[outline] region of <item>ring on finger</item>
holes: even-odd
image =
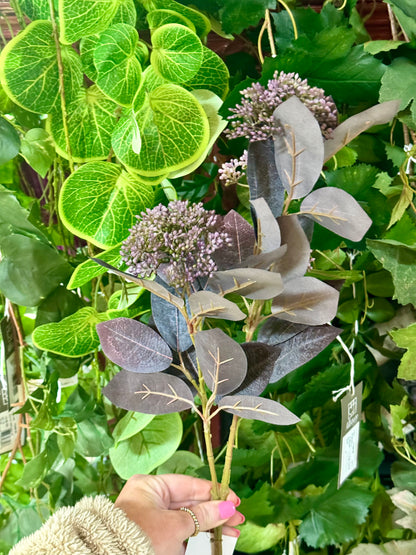
[[[193,533],[190,537],[192,537],[197,536],[200,531],[200,525],[198,520],[195,514],[190,508],[186,507],[180,507],[179,511],[180,510],[186,512],[190,515],[194,523],[195,529]]]

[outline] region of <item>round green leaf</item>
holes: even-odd
[[[136,56],[136,48],[138,41],[138,35],[136,30],[130,25],[120,23],[110,27],[100,35],[93,54],[93,59],[95,67],[97,71],[97,78],[96,83],[103,92],[113,100],[124,106],[131,106],[133,98],[140,84],[141,76],[141,66]]]
[[[28,16],[31,21],[40,19],[45,20],[50,19],[50,9],[49,0],[19,0],[19,5],[23,12]]]
[[[87,37],[82,38],[79,45],[80,51],[81,60],[84,72],[87,77],[91,80],[95,82],[97,78],[97,71],[95,67],[93,57],[95,48],[101,35],[95,34]]]
[[[94,351],[99,345],[99,339],[96,330],[96,324],[109,319],[106,313],[99,313],[91,307],[84,307],[75,313],[65,318],[59,322],[54,322],[37,327],[34,331],[32,337],[34,345],[42,350],[51,352],[68,357],[80,357]]]
[[[95,160],[102,160],[108,157],[111,147],[111,134],[117,121],[116,111],[118,106],[106,97],[95,85],[86,90],[81,90],[77,99],[67,105],[68,116],[67,120],[72,157],[75,162],[85,162]],[[62,157],[67,158],[65,135],[61,112],[56,111],[48,117],[47,127],[55,142],[57,151]]]
[[[171,10],[183,16],[187,19],[191,21],[194,26],[199,37],[205,37],[209,33],[211,26],[209,19],[199,11],[198,11],[173,0],[152,0],[151,7],[148,11],[159,9],[164,9]]]
[[[153,191],[151,187],[140,182],[134,177],[119,166],[108,162],[91,162],[82,166],[65,181],[60,195],[59,210],[63,223],[75,234],[102,248],[108,248],[118,245],[128,236],[129,230],[135,222],[135,216],[147,207],[152,205],[153,199]]]
[[[6,92],[15,103],[28,110],[39,113],[49,113],[59,105],[59,79],[56,47],[53,37],[52,24],[48,21],[34,21],[6,45],[0,56],[0,79]],[[66,100],[72,100],[74,90],[78,90],[82,81],[81,61],[73,48],[65,47],[61,49],[64,66]]]
[[[201,42],[195,33],[183,25],[175,24],[167,24],[156,30],[152,35],[152,43],[153,49],[151,55],[151,64],[162,77],[174,83],[180,84],[188,81],[197,73],[201,66],[203,58],[203,47]]]
[[[71,44],[77,41],[83,37],[98,33],[106,29],[116,14],[119,4],[119,0],[101,0],[98,2],[95,0],[59,0],[60,37],[60,41],[65,44]]]
[[[71,276],[71,277],[67,286],[68,289],[75,289],[87,283],[94,278],[104,274],[107,270],[105,267],[101,266],[92,260],[86,260],[86,261],[78,265]],[[121,258],[119,251],[121,247],[117,246],[109,250],[101,252],[99,258],[112,265],[113,266],[118,266],[120,262]]]
[[[45,130],[41,128],[33,128],[28,131],[22,140],[21,147],[21,154],[32,168],[44,178],[50,167],[55,157],[55,150],[53,146],[51,138]]]
[[[40,240],[23,235],[13,234],[2,238],[1,244],[0,279],[0,289],[4,295],[14,303],[24,306],[36,306],[40,301],[48,296],[70,272],[70,266],[60,255],[57,250]]]
[[[183,15],[182,15],[175,11],[167,9],[158,9],[152,11],[148,13],[147,18],[149,25],[150,29],[154,30],[164,25],[174,23],[183,25],[189,28],[194,32],[196,31],[193,23]]]
[[[121,441],[114,447],[110,448],[110,459],[117,473],[124,479],[128,479],[135,474],[139,473],[146,474],[151,472],[170,458],[177,449],[182,438],[182,422],[180,416],[176,413],[155,416],[147,426],[138,433],[127,440]]]
[[[152,66],[148,66],[143,73],[140,87],[137,92],[133,102],[134,111],[137,112],[143,105],[146,99],[146,95],[154,90],[160,86],[168,83],[168,81],[164,79],[156,72]]]
[[[17,132],[11,124],[4,118],[0,117],[0,165],[4,164],[15,157],[19,152],[20,144],[20,140],[19,136]]]
[[[137,17],[136,8],[133,0],[119,0],[118,5],[118,9],[112,21],[112,25],[119,23],[123,23],[131,25],[134,27],[136,24]]]
[[[203,59],[199,70],[190,80],[183,84],[184,87],[190,90],[199,89],[206,89],[214,93],[222,99],[226,98],[229,88],[229,72],[225,63],[217,54],[207,47],[203,46]]]
[[[210,134],[208,120],[204,111],[193,95],[181,87],[173,84],[167,84],[159,87],[149,93],[143,106],[137,114],[136,119],[142,138],[142,147],[139,155],[134,153],[131,146],[135,130],[135,125],[130,115],[121,119],[114,131],[112,141],[114,152],[123,164],[137,170],[141,175],[156,176],[177,170],[190,164],[199,158],[207,146]]]

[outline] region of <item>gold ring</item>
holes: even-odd
[[[186,512],[190,515],[193,520],[195,528],[194,533],[189,537],[192,537],[197,536],[200,531],[200,525],[198,520],[195,514],[190,508],[186,507],[180,507],[179,511],[180,510]]]

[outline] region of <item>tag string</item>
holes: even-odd
[[[353,356],[347,346],[339,335],[336,338],[341,345],[343,349],[347,355],[350,361],[350,381],[349,385],[341,389],[332,391],[333,401],[336,402],[344,393],[349,392],[354,396],[355,390],[354,380],[355,376],[355,361]]]

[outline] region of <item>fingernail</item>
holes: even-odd
[[[245,516],[243,514],[238,511],[237,510],[237,514],[240,516],[241,524],[245,522]]]
[[[219,508],[220,518],[223,519],[227,519],[234,515],[236,511],[236,508],[234,504],[230,501],[224,501],[219,504]]]
[[[238,507],[241,503],[241,499],[239,498],[237,498],[236,507]]]
[[[240,536],[241,532],[240,530],[236,530],[237,534],[237,538]]]

